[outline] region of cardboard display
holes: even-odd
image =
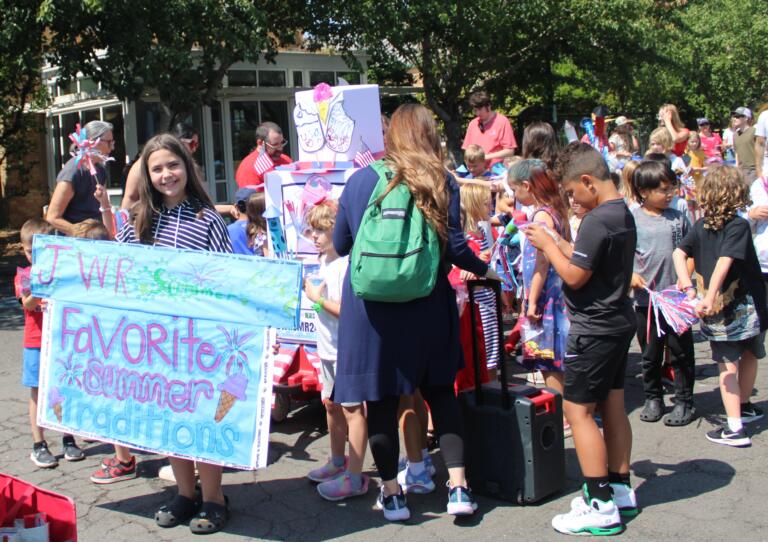
[[[296,104],[293,114],[299,143],[299,161],[352,161],[358,152],[363,152],[367,148],[374,156],[384,152],[378,85],[354,85],[331,87],[326,84],[321,84],[311,90],[297,92],[295,96]]]

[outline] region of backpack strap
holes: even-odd
[[[389,167],[387,167],[383,159],[380,159],[371,164],[371,168],[378,174],[378,180],[369,199],[368,206],[379,206],[386,195],[392,190],[388,188],[390,182],[394,176],[394,174]]]

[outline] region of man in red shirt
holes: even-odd
[[[262,122],[256,130],[256,149],[244,158],[239,165],[235,175],[235,179],[238,187],[253,186],[259,191],[263,191],[264,174],[277,166],[290,164],[292,159],[281,152],[287,143],[283,136],[282,129],[274,122]],[[262,154],[267,156],[260,160]]]
[[[483,148],[489,167],[509,156],[513,156],[517,147],[516,139],[509,120],[503,115],[492,110],[490,100],[487,93],[482,90],[471,94],[469,98],[469,103],[476,116],[469,124],[461,149],[467,149],[471,144],[476,144]]]

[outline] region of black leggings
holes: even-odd
[[[399,396],[388,396],[380,401],[367,401],[367,419],[370,448],[381,478],[385,481],[394,480],[397,475],[399,452],[398,417]],[[430,409],[436,433],[439,438],[441,451],[447,468],[464,466],[463,428],[460,408],[452,385],[450,386],[428,387],[419,388]]]

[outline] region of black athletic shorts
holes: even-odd
[[[565,372],[564,399],[579,404],[597,403],[605,400],[612,389],[623,389],[629,348],[635,331],[630,330],[622,334],[605,336],[569,334],[564,364]]]

